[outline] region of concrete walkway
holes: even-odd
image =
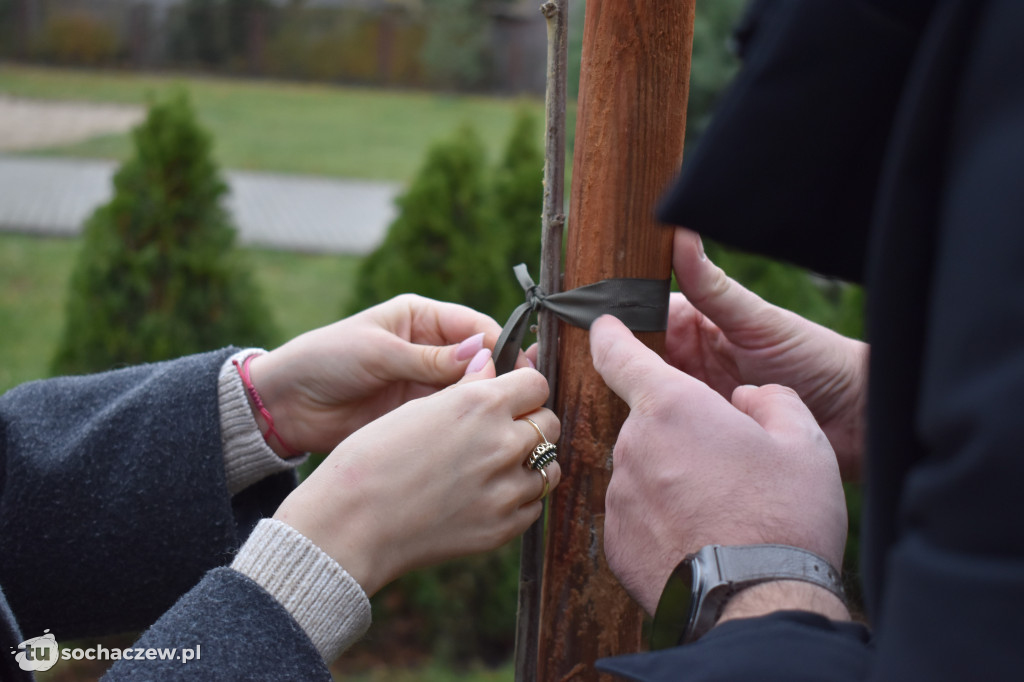
[[[375,248],[381,241],[396,213],[394,200],[402,187],[392,183],[229,171],[226,175],[231,191],[227,205],[239,230],[240,243],[296,251],[364,254]],[[118,165],[113,162],[4,155],[0,153],[0,231],[15,231],[55,235],[76,235],[94,208],[110,199],[112,191],[112,177]]]

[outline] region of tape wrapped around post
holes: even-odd
[[[515,309],[506,323],[492,353],[498,376],[514,368],[532,313],[538,309],[546,309],[562,320],[576,327],[588,329],[594,321],[604,314],[614,315],[629,329],[636,332],[665,331],[667,327],[670,280],[631,278],[608,279],[567,291],[548,294],[532,281],[525,264],[514,266],[514,272],[526,295],[526,301]]]

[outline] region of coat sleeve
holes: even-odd
[[[218,411],[218,373],[231,349],[99,374],[32,382],[0,396],[0,581],[23,633],[49,629],[62,639],[139,629],[153,622],[210,569],[227,563],[260,516],[269,515],[295,483],[291,473],[271,477],[231,498],[226,489]]]
[[[713,681],[743,682],[749,680],[760,682],[848,682],[866,679],[872,662],[868,629],[858,624],[833,622],[819,615],[805,612],[779,612],[759,618],[730,621],[715,628],[695,643],[662,651],[603,659],[598,662],[598,669],[627,679],[646,682]]]
[[[855,281],[862,281],[869,223],[887,140],[930,0],[870,2],[863,0],[755,0],[736,35],[744,65],[718,104],[710,124],[693,150],[688,149],[679,179],[664,199],[658,215],[666,224],[681,225],[729,245],[795,263],[821,273]]]
[[[1024,612],[1015,606],[1024,602],[1024,515],[1017,506],[1024,488],[1024,210],[1021,171],[1024,166],[1024,87],[1018,67],[1024,55],[1018,28],[1024,21],[1024,4],[1007,0],[972,3],[976,19],[970,30],[971,43],[956,79],[959,93],[947,108],[948,133],[932,142],[943,150],[941,191],[932,218],[936,235],[929,299],[924,310],[925,338],[917,405],[912,427],[923,453],[906,474],[897,515],[899,535],[885,559],[885,582],[877,621],[879,679],[1013,679],[1020,676]]]
[[[131,647],[132,660],[120,659],[103,678],[104,682],[117,682],[121,680],[156,679],[172,682],[176,680],[260,680],[271,682],[302,680],[328,682],[333,679],[311,640],[283,606],[249,578],[231,569],[219,568],[210,572]],[[135,660],[137,654],[147,658]]]

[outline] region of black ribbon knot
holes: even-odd
[[[618,318],[632,331],[664,331],[667,327],[670,280],[623,278],[608,279],[567,291],[548,294],[532,280],[524,263],[514,267],[514,272],[526,295],[526,301],[515,309],[504,327],[492,354],[498,376],[513,369],[526,332],[531,314],[538,309],[546,309],[562,320],[579,328],[588,329],[594,321],[604,314],[610,314]]]

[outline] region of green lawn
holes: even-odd
[[[431,143],[467,122],[475,126],[494,160],[505,144],[516,111],[524,105],[541,117],[544,105],[538,100],[517,100],[219,79],[188,76],[146,76],[122,73],[63,70],[0,64],[0,94],[37,98],[146,104],[147,98],[187,86],[202,122],[215,136],[218,163],[229,168],[405,181],[415,173]],[[26,381],[45,377],[61,331],[68,283],[80,243],[78,239],[46,238],[0,232],[0,393]],[[335,320],[350,290],[359,257],[339,255],[314,255],[247,249],[242,250],[263,291],[283,339]],[[335,669],[337,678],[361,682],[504,682],[513,678],[511,667],[458,672],[441,665],[406,667],[343,659]],[[129,153],[128,135],[115,135],[36,153],[122,159]],[[99,673],[65,671],[40,679],[55,680],[94,679]]]
[[[0,94],[33,98],[145,104],[148,99],[184,87],[190,92],[202,123],[215,135],[218,162],[229,168],[387,180],[406,181],[415,173],[428,146],[437,139],[452,134],[464,122],[473,125],[486,143],[492,158],[496,158],[508,135],[516,111],[525,107],[541,118],[544,104],[539,98],[523,99],[495,98],[263,81],[253,81],[183,75],[149,75],[112,71],[85,71],[0,64]],[[45,150],[45,154],[123,159],[129,152],[128,135],[99,137],[82,143]]]
[[[0,393],[26,381],[45,377],[61,331],[67,284],[74,263],[79,241],[75,239],[44,238],[0,232],[0,380]],[[348,293],[359,258],[345,255],[315,255],[247,249],[245,254],[262,289],[284,340],[305,331],[334,321]]]

